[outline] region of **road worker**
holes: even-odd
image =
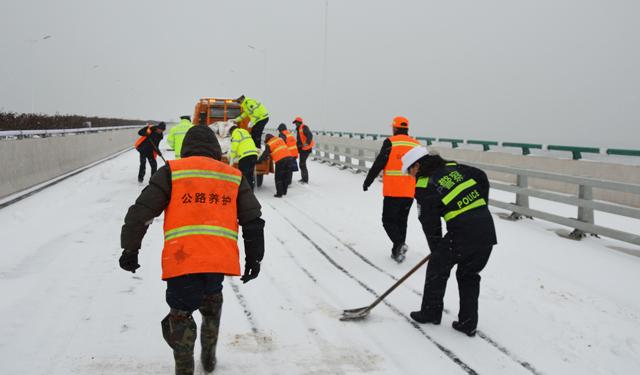
[[[249,118],[251,124],[250,131],[252,137],[257,148],[261,148],[262,134],[265,126],[269,120],[269,114],[265,106],[260,102],[255,99],[249,98],[242,95],[236,100],[241,106],[241,114],[232,121],[239,123],[245,118]]]
[[[409,119],[399,116],[393,119],[392,124],[393,135],[385,139],[380,151],[368,173],[363,184],[363,190],[366,191],[378,175],[383,171],[383,203],[382,220],[383,226],[392,243],[391,258],[400,263],[404,260],[408,247],[405,243],[408,217],[414,197],[415,178],[401,171],[402,164],[401,159],[409,150],[420,145],[418,141],[408,135],[409,125]]]
[[[478,322],[478,300],[480,288],[480,273],[487,264],[493,246],[497,243],[494,223],[488,207],[489,197],[489,182],[485,173],[480,169],[450,161],[445,160],[436,154],[429,154],[424,147],[417,147],[405,154],[402,160],[402,169],[417,179],[415,186],[415,198],[419,208],[419,218],[426,236],[431,255],[427,268],[421,309],[410,313],[411,318],[420,323],[440,324],[443,310],[443,298],[451,269],[457,264],[456,275],[460,299],[458,320],[453,322],[453,328],[470,336],[475,336]],[[446,222],[447,233],[442,237],[441,218]]]
[[[182,146],[184,138],[187,132],[190,128],[194,126],[190,120],[190,116],[180,116],[181,121],[176,125],[171,128],[167,137],[167,143],[174,151],[175,159],[179,159]]]
[[[164,247],[162,253],[162,278],[167,283],[166,300],[171,310],[161,323],[164,338],[173,351],[176,375],[192,375],[194,371],[194,351],[197,329],[192,313],[198,309],[202,315],[202,324],[200,334],[202,366],[208,372],[214,371],[216,363],[216,350],[223,299],[222,288],[225,275],[240,276],[240,260],[237,242],[238,225],[242,226],[245,255],[245,267],[241,280],[246,283],[258,276],[264,252],[264,222],[261,218],[261,208],[248,183],[239,170],[221,162],[221,149],[213,132],[208,126],[193,126],[186,134],[182,150],[182,159],[171,160],[151,177],[150,184],[144,189],[126,215],[121,234],[121,245],[124,250],[119,260],[120,267],[127,271],[134,272],[139,268],[138,255],[142,240],[152,220],[164,212]]]

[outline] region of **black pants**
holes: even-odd
[[[246,178],[250,185],[252,190],[254,190],[255,184],[255,167],[258,156],[252,155],[243,158],[239,160],[238,164],[238,168],[242,173],[245,178]]]
[[[458,316],[458,320],[465,328],[476,329],[478,321],[478,301],[481,278],[479,274],[486,265],[491,254],[492,246],[486,246],[468,249],[452,249],[450,240],[445,236],[431,256],[427,269],[421,309],[431,317],[441,317],[443,308],[443,300],[450,272],[454,265],[457,265],[456,277],[458,282],[460,304]]]
[[[257,148],[261,148],[262,134],[267,123],[268,123],[269,119],[270,118],[266,118],[262,120],[261,120],[254,124],[252,128],[251,129],[251,136]]]
[[[293,173],[299,170],[297,163],[297,159],[294,157],[292,157],[291,161],[290,170],[287,181],[287,186],[291,185],[293,176]]]
[[[146,161],[148,160],[149,163],[151,168],[151,175],[152,175],[156,172],[157,168],[157,163],[154,157],[153,158],[153,153],[145,153],[139,152],[140,158],[140,163],[138,176],[138,180],[142,181],[145,175],[146,167]]]
[[[282,159],[275,164],[275,177],[276,195],[286,195],[288,188],[288,182],[291,178],[291,156],[286,158]]]
[[[224,275],[215,273],[204,273],[200,274],[191,274],[167,279],[166,301],[171,308],[184,311],[192,312],[198,309],[202,306],[204,297],[208,295],[216,294],[222,291],[223,285]]]
[[[386,197],[385,195],[383,202],[382,220],[383,226],[388,236],[394,245],[395,246],[405,244],[407,227],[408,216],[413,202],[413,198],[395,197]]]
[[[303,151],[305,150],[299,150],[299,166],[301,174],[301,181],[307,183],[308,183],[309,179],[308,171],[306,163],[307,159],[311,153],[311,150]]]

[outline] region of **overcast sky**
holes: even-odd
[[[192,114],[196,100],[203,96],[234,97],[244,94],[263,101],[271,113],[270,125],[287,122],[299,114],[314,129],[388,133],[391,119],[398,114],[410,118],[412,134],[425,136],[640,148],[640,0],[477,0],[425,1],[329,0],[325,35],[325,0],[251,0],[237,1],[173,0],[1,0],[0,5],[0,111],[65,113],[147,119],[174,119],[183,114]]]

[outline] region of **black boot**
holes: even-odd
[[[463,323],[457,322],[459,321],[455,321],[453,322],[452,323],[452,327],[456,330],[465,334],[470,337],[474,337],[476,334],[476,327],[472,327]]]
[[[192,317],[190,312],[173,309],[171,309],[170,313],[161,321],[163,336],[165,340],[173,350],[175,365],[175,375],[193,375],[194,371],[194,361],[193,354],[197,332],[196,324]]]
[[[200,339],[201,343],[201,362],[205,372],[213,372],[216,365],[216,349],[218,338],[222,304],[223,304],[223,297],[222,293],[217,293],[217,294],[206,296],[204,300],[203,306],[199,309],[203,318],[202,322]]]
[[[405,260],[405,256],[402,252],[402,248],[403,244],[394,244],[391,251],[391,258],[396,261],[396,262],[401,263]]]
[[[415,311],[410,313],[410,317],[415,321],[422,324],[429,323],[436,325],[439,325],[441,322],[441,315],[442,314],[438,315],[420,310],[419,311]]]

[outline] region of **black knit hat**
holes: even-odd
[[[180,116],[180,119],[185,120],[189,120],[190,122],[191,118],[189,115],[182,115],[184,116]]]
[[[166,128],[166,126],[165,122],[160,122],[157,127],[163,130],[167,129]]]
[[[278,128],[278,131],[282,131],[287,130],[287,128],[285,124],[283,123],[282,123],[278,126],[277,130]]]
[[[196,156],[204,156],[211,157],[217,160],[221,160],[221,156],[222,154],[220,145],[213,131],[207,126],[194,126],[189,129],[186,134],[183,143],[181,153],[181,157]]]

